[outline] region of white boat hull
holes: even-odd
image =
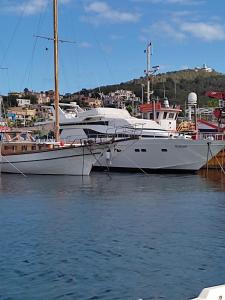
[[[199,141],[187,139],[163,139],[159,138],[157,139],[144,138],[134,141],[119,142],[113,151],[109,154],[102,156],[99,161],[95,163],[95,167],[107,167],[119,169],[140,169],[159,170],[190,171],[196,171],[206,164],[209,159],[217,154],[225,146],[225,142],[221,141],[215,141],[199,140]]]
[[[198,298],[191,299],[194,300],[223,300],[225,297],[225,285],[220,285],[218,286],[214,286],[207,288],[203,289]]]
[[[107,150],[109,146],[104,144],[102,145],[95,145],[64,148],[55,149],[50,151],[46,151],[20,154],[1,156],[1,173],[15,173],[49,175],[89,175],[93,165],[100,156]]]

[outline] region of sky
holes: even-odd
[[[116,84],[144,76],[144,69],[146,69],[146,57],[144,53],[147,44],[150,40],[152,44],[151,64],[160,66],[159,73],[203,66],[204,63],[221,73],[225,73],[225,1],[221,0],[67,0],[59,0],[59,38],[70,43],[60,42],[59,49],[59,55],[60,93],[71,93],[84,88],[92,88],[110,84]],[[6,94],[13,91],[22,91],[25,87],[35,91],[44,91],[54,88],[53,59],[53,41],[34,37],[38,35],[51,38],[53,34],[52,0],[0,0],[0,94]]]

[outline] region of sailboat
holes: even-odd
[[[13,132],[2,134],[0,143],[0,166],[1,172],[6,173],[38,174],[61,175],[89,175],[93,165],[104,152],[111,149],[114,145],[114,140],[105,140],[101,142],[97,142],[88,140],[82,140],[71,142],[67,144],[60,142],[59,125],[59,99],[58,76],[58,0],[53,0],[54,20],[54,66],[55,88],[55,140],[50,140],[46,141],[36,140],[32,137],[31,133],[19,132]]]

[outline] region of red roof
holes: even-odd
[[[215,92],[213,91],[209,91],[205,93],[205,95],[211,98],[221,99],[225,100],[225,92],[217,92],[219,91]]]

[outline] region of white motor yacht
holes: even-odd
[[[126,109],[106,108],[95,108],[88,110],[84,110],[74,103],[74,109],[68,113],[64,111],[60,108],[60,127],[62,139],[73,141],[75,137],[96,139],[101,138],[107,135],[140,135],[139,139],[118,142],[116,147],[109,151],[96,162],[95,166],[101,168],[107,167],[121,169],[134,169],[174,171],[197,171],[222,149],[225,145],[225,141],[221,137],[217,140],[211,136],[194,140],[187,136],[183,135],[163,129],[159,124],[152,120],[140,119],[131,116]]]

